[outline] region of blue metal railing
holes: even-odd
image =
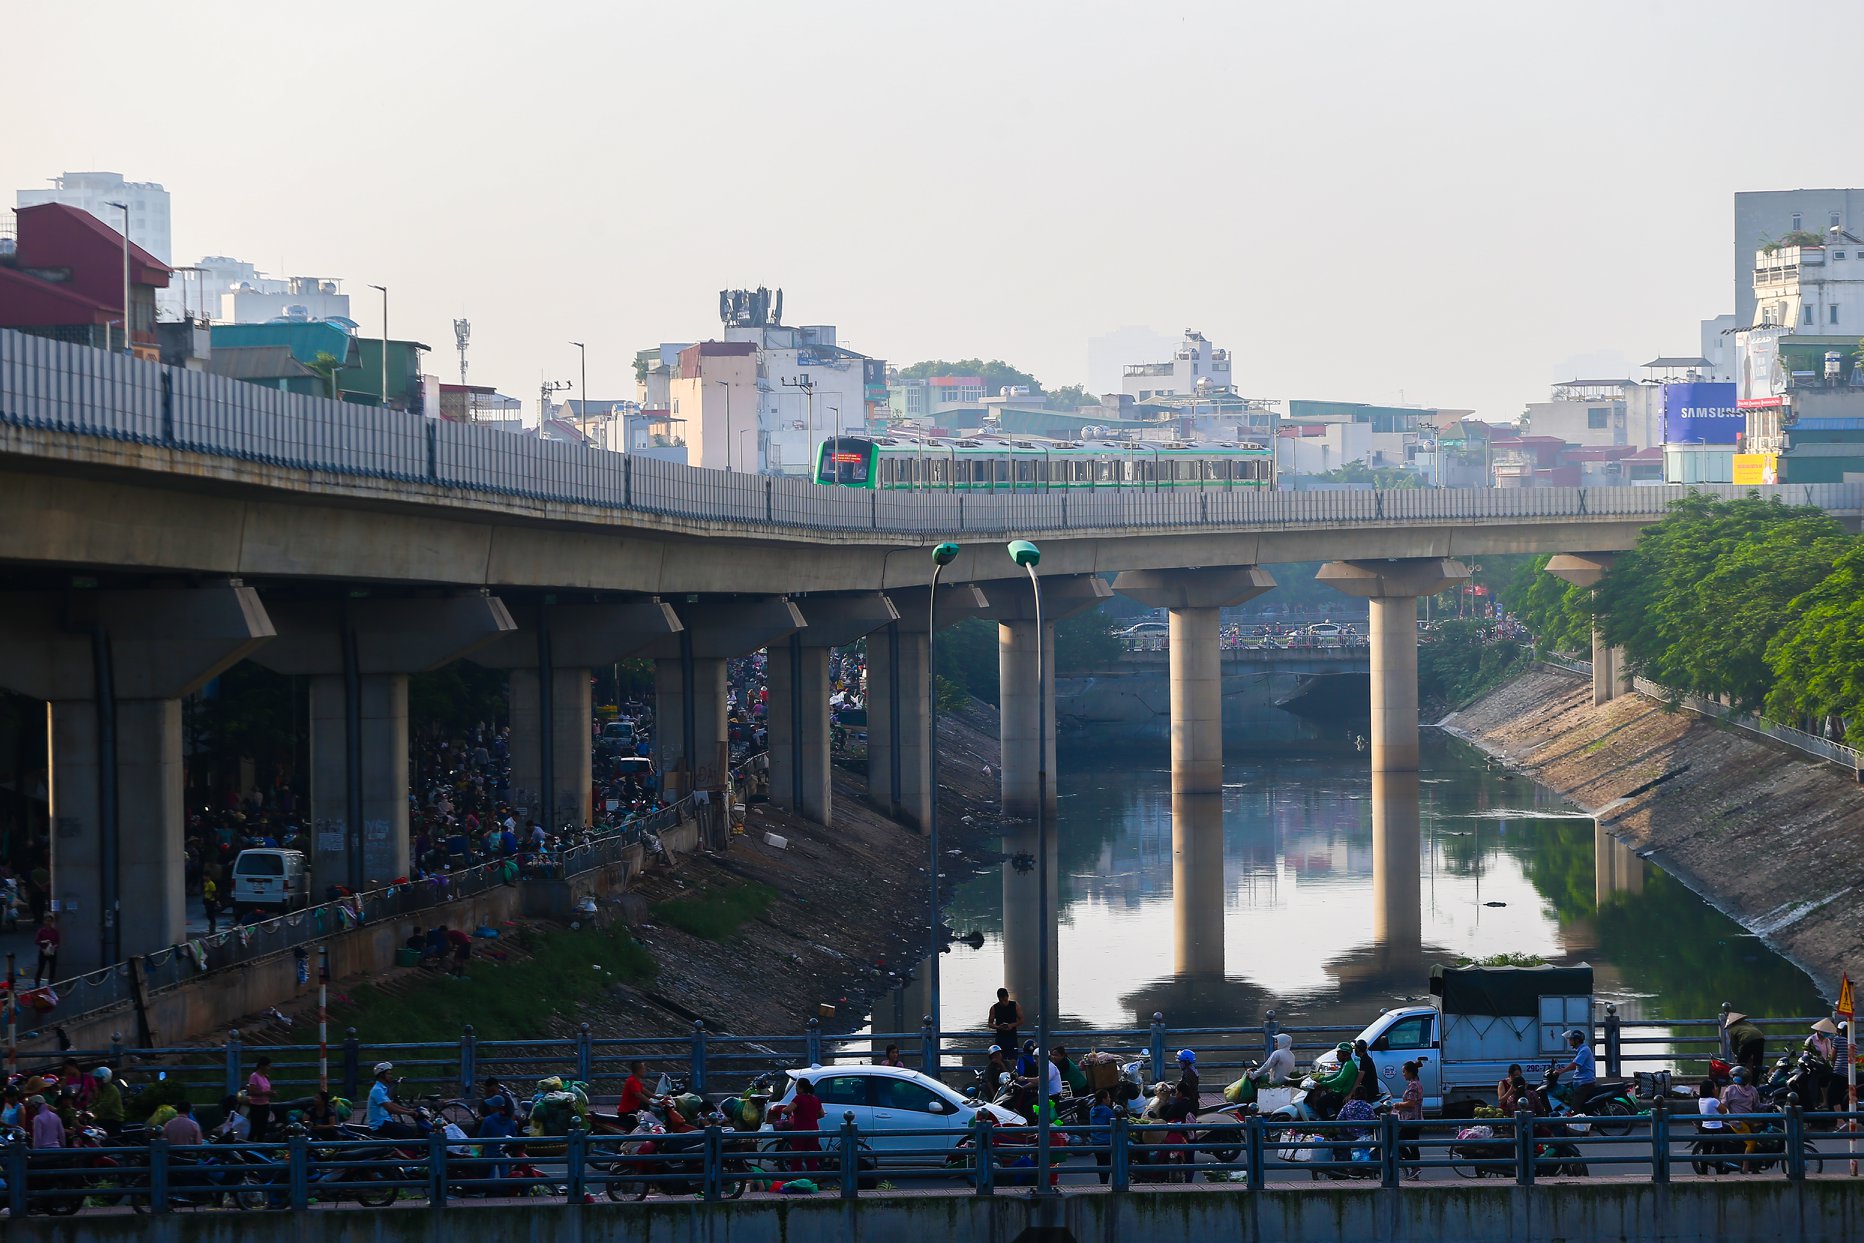
[[[1806,1111],[1794,1100],[1779,1112],[1727,1115],[1714,1132],[1660,1100],[1637,1119],[1520,1113],[1488,1122],[1403,1121],[1389,1113],[1354,1121],[1215,1114],[1169,1123],[1119,1111],[1104,1124],[1053,1126],[1051,1164],[1039,1171],[1033,1127],[978,1118],[956,1125],[861,1130],[851,1110],[813,1130],[736,1130],[717,1120],[681,1135],[635,1132],[590,1133],[579,1117],[565,1134],[450,1139],[441,1131],[392,1138],[347,1128],[339,1138],[313,1136],[295,1124],[269,1143],[173,1144],[161,1136],[87,1134],[79,1147],[34,1150],[14,1141],[0,1146],[0,1198],[16,1221],[29,1212],[74,1214],[87,1206],[165,1213],[180,1207],[221,1205],[251,1211],[351,1204],[381,1208],[403,1200],[439,1207],[475,1196],[538,1195],[572,1203],[639,1200],[655,1194],[716,1202],[807,1178],[821,1191],[849,1200],[931,1187],[979,1197],[1047,1181],[1104,1186],[1113,1195],[1196,1181],[1229,1186],[1244,1194],[1293,1180],[1359,1180],[1411,1194],[1494,1176],[1528,1188],[1546,1180],[1627,1174],[1661,1184],[1736,1172],[1795,1181],[1839,1171],[1862,1115]],[[1599,1125],[1624,1124],[1623,1134],[1599,1134]],[[1425,1183],[1433,1171],[1454,1177]]]

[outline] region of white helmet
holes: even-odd
[[[108,1066],[98,1067],[94,1074],[95,1079],[101,1083],[110,1081],[112,1077],[112,1072]]]
[[[373,1069],[373,1073],[376,1077],[390,1072],[394,1069],[392,1063],[384,1061],[376,1064]]]

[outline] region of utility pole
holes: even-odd
[[[581,381],[580,398],[582,402],[582,419],[577,423],[578,429],[587,435],[586,426],[591,417],[590,403],[587,393],[586,343],[573,340],[570,344],[579,349],[581,360]]]
[[[540,406],[539,439],[547,438],[545,428],[548,421],[552,394],[570,389],[573,385],[568,381],[546,381],[540,384]]]
[[[388,388],[388,353],[389,331],[388,306],[388,288],[384,285],[370,284],[370,288],[377,290],[382,293],[382,310],[383,318],[381,348],[381,403],[385,408],[388,404],[389,399]]]
[[[123,351],[126,355],[132,353],[131,316],[131,304],[130,219],[130,210],[128,204],[112,202],[108,205],[120,209],[123,215],[122,241],[122,295],[123,321]],[[110,346],[107,338],[106,349]]]
[[[816,450],[814,435],[813,399],[816,385],[812,377],[805,374],[795,380],[784,378],[781,382],[783,386],[799,389],[805,394],[807,409],[807,439],[805,449],[805,459],[809,473],[813,474],[817,464],[813,460]]]

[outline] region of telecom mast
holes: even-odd
[[[464,318],[459,318],[452,321],[459,358],[460,385],[466,386],[468,368],[467,353],[471,330],[470,320]]]

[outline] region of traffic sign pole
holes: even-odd
[[[1852,1116],[1847,1119],[1849,1166],[1850,1175],[1855,1178],[1859,1172],[1857,1145],[1857,1047],[1855,1043],[1855,1004],[1853,986],[1847,974],[1842,975],[1840,996],[1837,1011],[1845,1026],[1846,1079],[1847,1085],[1847,1110]]]

